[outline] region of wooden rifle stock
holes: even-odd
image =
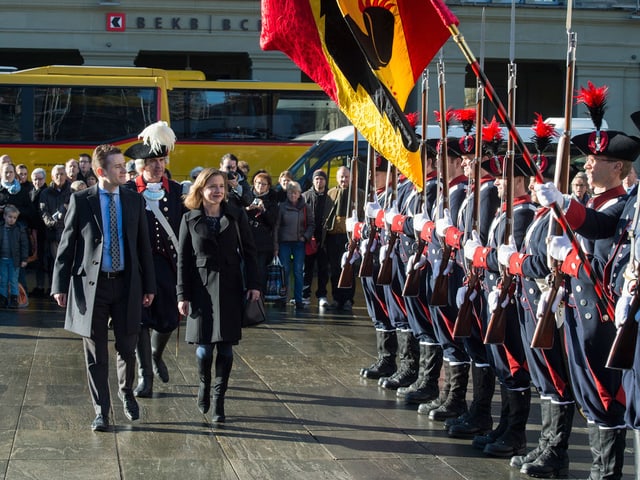
[[[415,264],[419,262],[426,244],[426,242],[420,238],[418,241],[416,251],[413,256],[413,261],[411,263],[414,267],[406,276],[405,283],[403,288],[402,295],[408,297],[416,297],[420,293],[421,281],[420,269],[416,269],[415,270]]]
[[[636,344],[638,332],[638,323],[635,319],[635,312],[637,312],[640,301],[637,294],[636,294],[629,310],[629,314],[626,320],[617,331],[616,336],[613,343],[606,363],[606,367],[612,369],[632,369],[634,364]],[[635,302],[635,310],[633,307]]]
[[[448,267],[452,252],[452,248],[445,243],[443,247],[443,252],[441,262],[437,276],[434,283],[434,286],[430,301],[430,304],[434,306],[445,306],[448,304],[449,282],[449,276],[444,273]]]
[[[618,330],[610,351],[606,364],[606,368],[617,369],[629,369],[633,368],[638,330],[638,323],[635,318],[640,308],[640,296],[637,288],[636,288],[628,311],[626,320]],[[636,279],[640,272],[640,262],[636,270]],[[634,253],[632,249],[631,255],[633,259]]]
[[[337,288],[352,288],[353,286],[354,269],[352,261],[354,255],[358,247],[358,242],[352,237],[349,242],[348,246],[348,250],[347,257],[345,264],[342,268],[341,274],[338,281]]]
[[[468,276],[468,283],[463,302],[459,308],[457,317],[454,325],[453,338],[469,337],[471,336],[474,311],[473,300],[471,298],[473,292],[477,292],[480,280],[479,273],[476,268],[472,268]]]
[[[392,272],[393,262],[391,256],[397,240],[398,236],[395,232],[390,232],[390,235],[387,246],[388,247],[385,253],[385,256],[381,263],[376,283],[378,285],[390,285],[392,281]]]
[[[531,343],[531,348],[552,349],[554,342],[554,337],[556,326],[556,314],[553,310],[553,306],[556,302],[556,299],[563,282],[564,278],[559,269],[560,265],[556,263],[555,272],[552,272],[553,278],[548,297],[548,301],[544,311],[542,317],[538,319]]]
[[[508,319],[506,315],[507,313],[507,308],[502,305],[511,301],[512,290],[515,285],[513,276],[509,274],[504,274],[502,281],[503,282],[498,301],[498,303],[490,318],[484,340],[484,344],[503,344],[506,336],[506,328]]]
[[[371,251],[373,248],[377,231],[375,225],[375,220],[371,220],[369,227],[369,236],[367,240],[366,246],[366,250],[363,254],[359,271],[358,275],[362,278],[371,277],[373,276],[374,257],[375,253]]]

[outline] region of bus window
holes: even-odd
[[[199,89],[175,88],[168,92],[172,127],[180,140],[203,140],[268,141],[272,142],[295,141],[309,142],[318,138],[334,128],[345,124],[345,119],[336,106],[322,91],[283,91],[275,89],[254,90],[238,89]]]
[[[0,140],[7,141],[20,141],[20,124],[22,108],[22,102],[21,89],[17,87],[0,87]]]
[[[33,140],[41,142],[97,142],[112,141],[137,135],[141,131],[140,126],[149,124],[156,116],[155,94],[152,89],[143,89],[119,87],[35,87],[33,97],[34,112],[33,133]]]

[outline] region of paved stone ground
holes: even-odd
[[[193,346],[172,340],[166,358],[172,376],[168,384],[155,383],[154,399],[141,399],[141,420],[132,423],[127,421],[115,393],[115,368],[111,370],[114,427],[108,433],[94,433],[89,429],[93,414],[88,392],[80,338],[62,330],[64,313],[49,300],[32,300],[28,309],[0,313],[0,479],[174,479],[178,478],[263,479],[491,479],[495,480],[527,478],[508,466],[508,460],[488,458],[470,446],[470,441],[449,439],[439,423],[430,421],[395,399],[395,394],[359,377],[359,368],[373,362],[376,337],[360,298],[352,313],[320,311],[314,306],[299,314],[290,308],[269,307],[269,323],[245,330],[243,339],[235,351],[235,361],[226,405],[227,421],[223,426],[212,426],[209,417],[200,414],[196,405],[197,377]],[[587,478],[590,460],[585,421],[576,414],[571,453],[571,478]],[[538,403],[534,401],[527,434],[532,449],[539,433]],[[625,472],[628,479],[633,473],[631,439],[628,435]],[[499,408],[497,396],[493,406],[496,419]]]

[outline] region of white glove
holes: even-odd
[[[393,224],[393,220],[397,214],[399,216],[399,212],[397,208],[397,201],[394,201],[392,206],[389,210],[385,212],[385,222],[389,225]]]
[[[352,256],[350,260],[349,259],[349,252],[344,252],[341,259],[341,268],[344,268],[348,261],[349,261],[350,264],[353,264],[361,258],[360,255],[359,250],[355,249]]]
[[[379,252],[379,260],[381,264],[386,257],[386,253],[389,247],[387,246],[389,245],[382,245]],[[391,259],[395,256],[394,252],[392,251],[389,257]]]
[[[360,251],[361,257],[363,257],[367,254],[368,240],[366,241],[361,241],[360,244]],[[377,248],[378,242],[375,238],[371,243],[370,252],[368,253],[372,253],[375,252],[376,248]]]
[[[560,207],[564,209],[566,204],[565,197],[557,188],[553,182],[548,182],[544,184],[536,183],[534,186],[534,190],[536,194],[537,198],[539,202],[542,206],[547,207],[551,206],[553,203],[557,203]]]
[[[421,254],[420,259],[415,263],[414,268],[416,270],[418,270],[422,268],[427,264],[428,260],[427,256],[423,254]]]
[[[548,303],[551,291],[550,289],[541,294],[536,313],[536,318],[539,320],[543,318]],[[551,310],[553,313],[557,312],[559,304],[563,299],[565,295],[565,291],[564,287],[560,287],[557,292],[553,305],[551,306]],[[617,311],[616,314],[617,317]]]
[[[352,233],[354,229],[355,225],[358,221],[357,214],[356,210],[354,209],[351,217],[346,218],[346,230],[348,233]]]
[[[466,241],[464,245],[464,255],[467,260],[472,261],[474,257],[475,252],[478,247],[482,247],[479,236],[476,230],[473,230],[471,234],[471,238]]]
[[[435,223],[436,232],[440,238],[444,238],[446,230],[453,225],[449,210],[445,208],[443,211],[443,216],[437,219]]]
[[[511,235],[509,238],[509,243],[500,245],[497,252],[497,255],[499,263],[507,268],[509,265],[509,261],[512,254],[517,253],[517,250],[513,236]]]
[[[500,293],[500,291],[497,287],[493,287],[492,291],[489,293],[488,298],[488,308],[490,313],[494,312],[496,309],[498,305]]]
[[[464,285],[459,288],[456,294],[456,304],[458,308],[460,308],[464,302],[465,297],[468,290],[468,286]],[[473,290],[469,297],[469,301],[473,302],[477,296],[477,290]]]
[[[618,300],[616,304],[615,311],[615,324],[616,328],[620,328],[627,320],[629,308],[633,297],[624,293]]]
[[[548,252],[551,257],[557,260],[564,260],[572,250],[572,246],[570,241],[566,235],[560,236],[553,236],[548,239]]]
[[[413,221],[413,226],[417,236],[419,236],[425,224],[430,221],[429,215],[423,212],[420,213],[414,216]]]
[[[464,302],[464,298],[465,298],[468,288],[466,285],[459,287],[456,294],[456,304],[458,308],[460,308]]]
[[[377,216],[378,212],[382,209],[380,205],[377,200],[374,202],[368,202],[365,207],[365,213],[367,218],[371,219],[375,219]]]

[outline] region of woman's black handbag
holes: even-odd
[[[266,311],[263,298],[261,295],[258,300],[254,301],[245,300],[242,319],[242,327],[247,327],[255,325],[266,321]]]

